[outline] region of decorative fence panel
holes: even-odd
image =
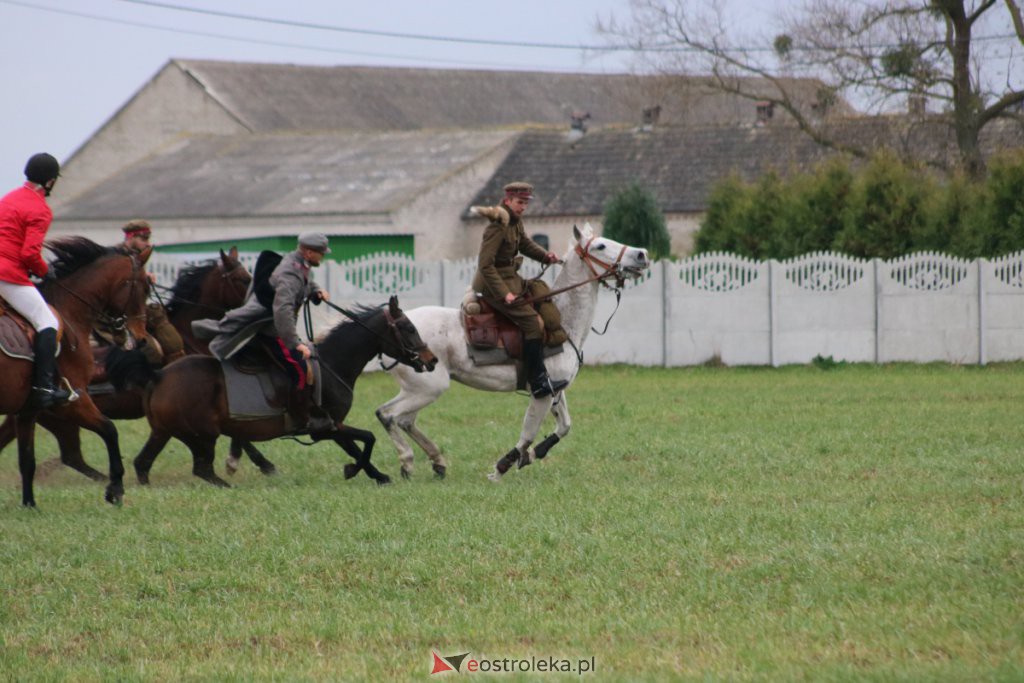
[[[807,363],[818,355],[859,362],[870,362],[876,359],[875,336],[876,318],[874,266],[872,262],[829,253],[816,253],[777,263],[772,262],[772,278],[774,306],[773,333],[773,364]]]
[[[968,261],[929,252],[887,261],[865,261],[834,253],[816,253],[781,262],[755,261],[728,254],[706,254],[680,261],[659,261],[642,280],[627,283],[616,311],[616,296],[602,289],[593,323],[599,331],[611,319],[606,336],[589,333],[584,346],[585,362],[675,366],[696,365],[716,358],[729,365],[804,364],[819,355],[847,361],[891,361],[975,363],[1024,359],[1024,251],[997,259]],[[377,254],[339,264],[330,261],[312,272],[337,303],[377,305],[396,293],[405,309],[426,305],[459,306],[476,270],[476,259],[420,263],[403,254]],[[157,254],[149,263],[160,284],[170,287],[182,265],[211,259],[209,254]],[[335,324],[341,317],[321,306],[314,317],[318,331]],[[541,265],[528,260],[521,271],[530,278],[541,272]],[[257,254],[242,254],[243,263],[251,270]],[[553,283],[558,266],[545,270],[544,279]]]
[[[978,263],[934,253],[920,253],[885,262],[879,262],[878,362],[932,360],[942,360],[959,363],[977,363],[980,359],[980,335]]]
[[[678,262],[666,262],[665,307],[669,328],[665,338],[665,365],[672,366],[700,364],[716,358],[729,365],[762,365],[771,363],[771,318],[769,314],[770,275],[768,263],[754,261],[729,254],[711,253]]]

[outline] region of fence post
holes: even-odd
[[[873,285],[874,307],[874,362],[877,364],[881,362],[880,358],[881,336],[881,285],[880,260],[876,257],[871,260],[873,268]]]
[[[438,272],[440,279],[440,285],[439,289],[440,293],[440,300],[437,304],[442,307],[446,306],[447,297],[446,284],[447,266],[448,262],[446,259],[442,259],[439,264]]]
[[[661,292],[662,300],[662,367],[669,367],[671,360],[670,356],[671,346],[671,308],[670,293],[669,270],[669,259],[665,258],[660,261],[662,282]]]
[[[774,259],[768,260],[768,288],[769,310],[769,362],[772,367],[777,367],[777,350],[776,346],[777,342],[777,291],[775,273],[780,264]]]
[[[978,333],[979,365],[983,366],[987,364],[986,349],[986,329],[987,325],[986,316],[986,292],[985,288],[987,280],[986,275],[988,264],[988,260],[984,258],[977,259],[978,265]]]

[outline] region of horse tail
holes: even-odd
[[[125,390],[133,387],[143,389],[159,382],[162,376],[161,371],[150,364],[140,349],[124,350],[118,347],[114,347],[107,356],[105,362],[105,367],[108,378],[117,390]]]

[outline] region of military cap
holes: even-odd
[[[138,235],[149,235],[152,230],[148,221],[141,219],[135,219],[126,223],[122,228],[122,230],[127,237]]]
[[[327,254],[331,251],[328,245],[328,239],[325,234],[317,232],[306,232],[299,235],[298,240],[298,245],[304,247]]]
[[[528,200],[533,198],[533,186],[530,184],[525,182],[517,181],[505,185],[503,189],[504,189],[506,196]]]

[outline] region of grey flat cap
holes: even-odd
[[[298,245],[324,253],[330,253],[329,243],[326,235],[318,232],[306,232],[299,235],[298,240]]]

